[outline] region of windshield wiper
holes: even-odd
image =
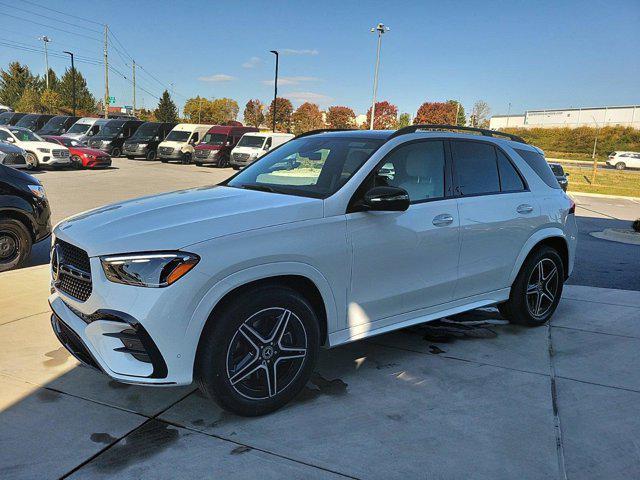
[[[244,185],[240,185],[240,188],[252,190],[268,192],[273,193],[280,193],[279,191],[269,186],[261,184],[242,184]]]

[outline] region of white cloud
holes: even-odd
[[[322,80],[316,77],[304,76],[294,76],[290,77],[278,77],[278,86],[291,85],[297,85],[304,82],[313,82]],[[262,81],[263,84],[268,85],[274,85],[274,79],[270,80],[266,80]]]
[[[319,51],[316,49],[293,49],[288,48],[280,50],[280,52],[286,55],[314,55],[314,56],[319,54]]]
[[[296,92],[290,92],[282,95],[296,103],[301,103],[308,102],[317,103],[321,105],[325,105],[333,100],[331,97],[321,94],[313,92],[305,92],[300,91]]]
[[[259,57],[253,57],[249,58],[249,60],[242,64],[242,67],[245,68],[249,69],[254,68],[262,64],[263,60]]]
[[[227,82],[231,81],[235,79],[235,77],[225,74],[215,74],[208,76],[204,76],[198,77],[198,80],[205,82]]]

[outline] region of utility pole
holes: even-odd
[[[72,100],[73,116],[76,116],[76,75],[74,63],[74,55],[73,53],[68,51],[64,51],[63,53],[69,54],[71,58],[72,81]]]
[[[511,102],[509,102],[508,105],[508,111],[506,124],[506,128],[510,127],[509,126],[510,114],[511,106]]]
[[[381,44],[382,35],[391,29],[387,27],[380,23],[375,27],[371,28],[371,32],[373,33],[377,32],[378,34],[377,50],[374,77],[373,94],[371,111],[370,120],[370,125],[369,129],[373,131],[375,112],[375,107],[377,90],[378,78]]]
[[[594,116],[592,116],[593,120],[596,125],[595,137],[593,150],[592,155],[593,164],[592,177],[592,184],[596,184],[597,164],[596,152],[597,146],[599,129],[599,125]]]
[[[275,73],[274,90],[273,113],[272,131],[275,132],[276,130],[277,106],[277,89],[278,79],[279,57],[279,52],[275,50],[269,51],[275,55]]]
[[[135,60],[132,61],[133,77],[133,111],[132,113],[135,118],[136,112],[136,67]]]
[[[106,119],[108,118],[109,102],[109,90],[108,67],[108,25],[105,24],[104,37],[104,55],[105,77],[105,85],[104,108],[104,118]]]
[[[49,37],[45,36],[41,36],[38,40],[42,40],[44,44],[45,62],[46,68],[45,72],[46,86],[47,91],[49,88],[49,72],[48,55],[47,42],[48,44],[51,40]]]

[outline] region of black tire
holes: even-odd
[[[0,220],[0,272],[23,266],[30,254],[32,246],[32,238],[30,233],[23,223],[15,219],[2,217]]]
[[[238,170],[240,170],[240,167],[239,166],[235,166],[234,164],[233,169],[237,171]]]
[[[542,247],[531,254],[525,261],[512,286],[509,300],[499,305],[499,310],[503,317],[513,323],[528,326],[540,326],[545,324],[551,317],[555,311],[562,294],[564,278],[564,269],[562,259],[556,250],[550,247]],[[542,266],[542,277],[540,277],[540,266]]]
[[[191,162],[191,153],[187,152],[182,155],[182,164],[190,164]]]
[[[223,155],[222,158],[220,158],[217,164],[217,167],[220,168],[225,168],[228,166],[229,160],[226,156]]]
[[[121,152],[120,148],[116,147],[112,149],[111,157],[116,158],[120,157],[121,156]]]
[[[201,162],[195,162],[195,165],[199,167],[202,167],[203,165],[203,163]]]
[[[76,155],[73,155],[71,158],[71,167],[78,170],[83,168],[83,163],[80,157]]]
[[[626,168],[626,164],[623,162],[619,162],[615,164],[615,168],[618,170],[624,170]]]
[[[127,155],[126,158],[130,160],[132,160],[136,158],[133,156]]]
[[[169,160],[167,159],[161,159],[161,162],[164,163],[168,163]]]
[[[196,362],[196,380],[201,391],[216,401],[224,409],[243,416],[258,416],[277,410],[289,402],[302,390],[312,374],[317,358],[320,343],[318,321],[314,310],[305,298],[290,288],[278,286],[266,286],[238,296],[225,305],[206,325],[199,344]],[[279,335],[277,327],[283,325],[284,330]],[[278,378],[285,386],[278,389]],[[268,371],[275,372],[275,377],[266,375]],[[255,344],[249,342],[247,338],[253,338]]]
[[[151,161],[152,161],[156,160],[157,154],[156,150],[149,150],[146,155],[146,160]]]

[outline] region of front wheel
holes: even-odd
[[[318,321],[313,309],[307,300],[297,292],[286,287],[268,286],[237,297],[230,302],[207,323],[199,344],[196,368],[196,377],[201,390],[216,401],[225,409],[240,415],[253,416],[266,414],[284,406],[302,390],[310,377],[316,361],[320,343]]]
[[[150,150],[147,152],[146,159],[146,160],[151,161],[157,160],[156,159],[156,150]]]
[[[121,156],[121,152],[120,148],[116,147],[112,149],[111,157],[116,158],[120,157]]]
[[[27,169],[32,170],[34,170],[38,168],[39,164],[37,156],[33,153],[29,152],[28,151],[26,157]]]
[[[182,154],[182,164],[190,164],[191,162],[191,153],[187,153],[189,152]]]
[[[81,158],[79,156],[75,155],[74,154],[71,158],[71,167],[75,169],[80,169],[83,167],[83,163]]]
[[[30,254],[32,245],[32,240],[31,235],[23,223],[11,218],[0,218],[0,272],[23,266]]]
[[[562,260],[557,251],[549,247],[543,247],[527,258],[522,267],[512,286],[509,300],[497,306],[502,315],[512,323],[530,326],[537,326],[542,325],[548,321],[556,310],[562,293],[564,277],[564,269]]]
[[[617,164],[616,162],[615,168],[618,170],[624,170],[626,168],[626,164],[623,162],[618,162]]]

